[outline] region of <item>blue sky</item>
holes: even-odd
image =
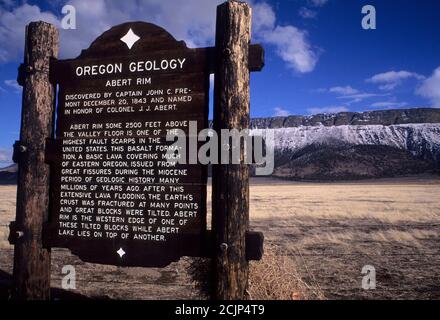
[[[251,0],[254,11],[253,32],[253,42],[263,44],[266,50],[266,65],[262,72],[251,74],[251,116],[258,117],[280,115],[346,111],[363,111],[381,109],[421,107],[440,107],[440,15],[440,0],[282,0]],[[24,1],[0,0],[0,167],[10,162],[11,144],[18,139],[20,122],[21,90],[15,82],[18,64],[22,61],[24,37],[24,25],[35,20],[45,20],[60,27],[61,41],[60,58],[73,58],[101,33],[113,25],[128,21],[143,20],[159,24],[164,27],[178,39],[186,41],[189,46],[210,46],[214,43],[215,8],[222,0],[148,0],[142,1],[88,0]],[[62,8],[66,3],[76,7],[77,30],[61,30]],[[365,30],[361,27],[362,7],[367,4],[375,6],[377,23],[375,30]]]

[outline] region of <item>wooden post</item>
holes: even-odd
[[[49,68],[50,58],[58,56],[58,30],[52,25],[41,21],[30,23],[26,29],[26,37],[24,57],[24,64],[20,69],[18,81],[23,87],[22,117],[21,122],[20,140],[15,144],[14,157],[19,165],[15,230],[14,272],[14,290],[13,295],[15,299],[37,300],[50,299],[50,250],[42,247],[42,227],[48,216],[49,192],[49,167],[45,162],[45,139],[52,136],[53,124],[54,99],[55,91],[49,80]]]
[[[242,164],[221,164],[213,166],[212,190],[213,218],[214,246],[212,298],[222,300],[245,299],[248,282],[248,262],[246,258],[245,241],[249,223],[249,174],[248,167],[244,162],[244,149],[241,143],[240,158]],[[214,91],[214,128],[220,136],[220,129],[247,129],[249,125],[249,105],[250,101],[249,80],[249,48],[251,33],[251,9],[248,4],[236,1],[229,1],[217,7],[216,51],[217,55]]]

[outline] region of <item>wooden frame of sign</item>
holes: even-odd
[[[188,137],[190,121],[194,121],[200,131],[208,126],[209,73],[206,50],[188,49],[184,42],[179,42],[163,29],[150,23],[136,22],[115,26],[99,37],[76,59],[52,62],[51,80],[59,86],[57,116],[56,140],[51,142],[47,160],[51,165],[50,217],[44,232],[44,244],[50,247],[66,247],[85,261],[118,265],[163,267],[185,255],[199,255],[203,250],[201,241],[206,235],[206,199],[207,167],[197,164],[179,164],[176,159],[167,162],[172,142],[166,142],[166,133],[180,128]]]
[[[263,238],[261,233],[248,231],[248,173],[246,165],[218,165],[213,167],[213,231],[206,229],[207,166],[195,163],[178,164],[173,156],[183,154],[171,148],[174,141],[166,141],[166,135],[179,129],[186,133],[187,159],[190,153],[197,152],[200,143],[191,144],[190,138],[208,126],[209,75],[215,73],[214,129],[246,129],[249,121],[249,71],[260,71],[264,64],[264,51],[260,45],[249,45],[251,11],[247,4],[236,1],[229,1],[218,7],[216,47],[194,49],[175,39],[161,27],[146,22],[130,22],[113,27],[101,35],[75,59],[57,60],[58,36],[54,26],[41,22],[31,23],[27,30],[24,64],[19,67],[18,83],[24,87],[21,138],[14,146],[14,161],[20,164],[17,217],[10,227],[10,242],[15,244],[14,265],[15,296],[23,299],[48,298],[51,247],[68,248],[84,261],[123,266],[163,267],[183,256],[214,257],[213,298],[224,299],[243,298],[247,282],[247,261],[261,259]],[[198,125],[196,130],[190,130],[191,120]],[[237,90],[240,82],[246,87],[244,91]],[[54,93],[58,85],[57,108]],[[42,161],[50,165],[50,174]],[[232,223],[237,229],[228,228]],[[52,124],[56,117],[56,129]]]

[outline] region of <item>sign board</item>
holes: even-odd
[[[206,231],[206,199],[207,167],[199,164],[176,163],[184,158],[193,160],[202,142],[192,139],[208,126],[208,107],[209,75],[215,73],[214,116],[214,129],[248,129],[250,103],[249,72],[260,71],[264,65],[264,49],[259,45],[250,45],[251,8],[245,2],[227,1],[217,7],[216,38],[214,47],[191,49],[158,26],[141,22],[126,23],[112,28],[99,37],[75,59],[57,61],[59,45],[58,31],[54,25],[40,21],[27,24],[24,61],[19,68],[17,81],[23,88],[23,97],[20,139],[14,145],[14,162],[19,164],[16,220],[10,223],[9,242],[14,245],[14,297],[20,299],[50,299],[50,247],[68,248],[84,261],[125,266],[163,267],[183,256],[209,257],[213,259],[212,298],[227,300],[245,298],[249,260],[260,260],[263,253],[263,234],[249,230],[249,171],[246,163],[213,165],[212,228]],[[166,139],[167,133],[178,134],[178,150],[175,143]],[[183,144],[179,129],[186,133]],[[244,160],[244,149],[240,148],[240,158]],[[213,143],[219,148],[220,144],[213,139]],[[186,154],[177,151],[186,148]]]
[[[45,246],[68,248],[85,261],[118,265],[145,266],[164,266],[184,255],[199,255],[206,230],[206,199],[207,167],[197,164],[181,164],[167,152],[174,142],[166,141],[166,134],[180,128],[188,135],[190,121],[196,121],[198,131],[208,127],[209,74],[209,49],[189,49],[183,41],[177,41],[163,29],[150,23],[136,22],[115,26],[100,36],[76,59],[52,62],[50,79],[59,86],[56,118],[56,137],[47,145],[47,160],[51,166],[49,222],[44,230]]]

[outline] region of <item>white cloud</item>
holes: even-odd
[[[301,7],[298,12],[299,15],[303,18],[307,19],[311,19],[316,18],[317,14],[317,12],[306,7]]]
[[[23,52],[25,29],[26,24],[32,21],[42,20],[52,23],[58,26],[59,24],[57,18],[52,13],[46,12],[42,12],[38,6],[34,5],[30,5],[26,3],[9,11],[0,7],[0,43],[2,44],[0,48],[0,62],[19,61],[23,56]]]
[[[402,70],[404,71],[391,71],[383,73],[377,74],[366,80],[367,82],[379,85],[379,89],[387,91],[392,90],[403,82],[403,80],[413,78],[418,80],[422,80],[426,77],[416,73]]]
[[[335,98],[342,100],[348,100],[343,104],[348,105],[358,103],[370,98],[379,97],[389,96],[389,93],[381,93],[383,94],[363,92],[348,85],[346,86],[337,86],[326,89],[326,88],[317,89],[316,92],[321,93],[333,93],[339,95]]]
[[[302,7],[298,10],[298,13],[302,18],[307,19],[313,19],[317,17],[318,13],[318,11],[317,11],[319,7],[323,7],[328,1],[329,0],[308,0],[307,5]]]
[[[312,47],[307,38],[307,33],[293,26],[290,25],[286,26],[277,26],[274,30],[268,31],[263,33],[263,39],[268,43],[275,45],[277,54],[286,62],[288,67],[300,73],[307,73],[313,71],[318,61],[318,55]]]
[[[417,94],[425,98],[429,99],[432,105],[432,107],[439,108],[440,108],[440,67],[438,67],[429,78],[425,79],[421,85],[421,86],[416,89],[416,94]]]
[[[252,24],[253,22],[252,28],[254,32],[258,34],[259,32],[272,29],[275,27],[276,17],[275,13],[270,5],[265,2],[260,2],[262,3],[257,3],[252,6],[253,15]]]
[[[274,116],[277,117],[285,117],[289,115],[291,113],[287,110],[282,108],[277,107],[275,108],[274,109]]]
[[[287,65],[291,69],[300,73],[307,73],[313,71],[318,61],[318,55],[317,51],[310,43],[307,36],[307,32],[292,25],[277,25],[274,11],[271,6],[264,2],[260,2],[253,5],[253,25],[255,40],[270,44],[274,46],[277,54]]]
[[[176,10],[176,5],[174,1],[151,0],[129,1],[96,0],[92,1],[84,0],[69,0],[65,4],[73,5],[76,9],[76,30],[68,30],[60,29],[60,38],[61,42],[60,53],[60,58],[71,58],[77,56],[81,50],[87,48],[94,39],[112,26],[129,21],[148,21],[163,26],[179,40],[185,40],[189,46],[206,46],[214,42],[216,7],[223,0],[188,0]],[[26,24],[32,21],[41,20],[60,26],[60,19],[50,12],[41,10],[38,6],[25,3],[10,10],[0,7],[0,43],[8,43],[8,46],[3,46],[0,50],[0,62],[16,61],[20,60],[23,54],[24,34]]]
[[[325,5],[328,1],[329,0],[309,0],[310,5],[317,7],[321,7]]]
[[[18,84],[16,80],[11,79],[9,80],[5,80],[4,82],[7,86],[11,88],[16,92],[18,93],[22,91],[22,87]]]
[[[184,40],[189,47],[195,47],[212,45],[214,41],[215,29],[216,8],[223,0],[187,0],[176,9],[176,1],[150,0],[128,1],[98,0],[94,1],[80,0],[71,0],[67,2],[76,8],[77,16],[77,30],[62,30],[61,35],[61,39],[63,46],[69,41],[69,47],[60,51],[65,55],[65,50],[68,52],[76,51],[75,55],[79,54],[80,49],[87,48],[91,41],[112,26],[129,21],[146,21],[154,23],[163,27],[169,32],[178,40]],[[89,28],[92,20],[94,24],[93,28]]]
[[[309,108],[307,109],[310,114],[316,114],[329,113],[333,113],[346,112],[350,110],[345,106],[329,106],[327,107],[315,107]]]
[[[340,99],[359,99],[364,100],[370,98],[382,96],[386,96],[389,94],[385,94],[367,93],[357,93],[359,94],[346,95],[338,97]]]
[[[406,106],[409,104],[406,102],[386,101],[379,101],[381,102],[376,102],[371,104],[370,106],[372,107],[383,108],[401,108]]]
[[[336,86],[329,89],[327,90],[331,93],[335,93],[343,95],[351,95],[358,94],[359,92],[359,90],[355,89],[350,86],[346,86],[344,87],[340,86]]]
[[[191,47],[209,46],[214,44],[216,13],[216,7],[224,0],[188,0],[176,10],[176,2],[160,0],[121,1],[103,0],[70,0],[65,3],[72,5],[76,8],[76,30],[66,30],[60,29],[60,59],[71,58],[78,56],[82,49],[87,48],[94,39],[112,26],[129,21],[147,21],[160,25],[170,32],[178,40],[183,40]],[[287,66],[301,73],[313,71],[319,57],[308,40],[306,32],[290,25],[280,26],[276,24],[276,16],[272,6],[265,2],[255,0],[250,2],[253,9],[253,23],[254,41],[260,41],[273,45],[277,53]],[[48,11],[43,11],[37,6],[25,3],[12,9],[0,8],[0,42],[9,44],[0,48],[0,62],[18,61],[22,59],[23,50],[25,25],[32,21],[41,20],[60,26],[60,19]]]
[[[339,99],[343,99],[350,100],[346,102],[347,105],[351,105],[352,104],[361,102],[367,99],[371,99],[371,98],[388,96],[390,94],[382,94],[372,93],[363,92],[359,93],[350,95],[345,95],[337,97]]]

